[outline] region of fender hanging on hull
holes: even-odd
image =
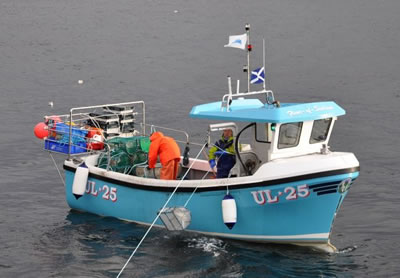
[[[222,213],[224,224],[231,230],[236,223],[237,219],[237,209],[235,200],[232,195],[228,194],[227,194],[222,201]]]
[[[85,192],[87,182],[89,173],[89,170],[85,163],[83,163],[77,167],[73,181],[72,192],[76,199],[79,199]]]

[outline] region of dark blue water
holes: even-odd
[[[279,245],[261,245],[220,239],[193,234],[173,234],[157,229],[153,229],[121,277],[400,277],[399,167],[400,105],[400,2],[396,0],[336,0],[203,1],[51,0],[1,0],[0,5],[0,174],[0,277],[115,277],[145,232],[145,227],[112,219],[70,211],[64,199],[64,188],[50,157],[42,150],[42,142],[33,137],[33,127],[45,114],[67,113],[71,107],[137,100],[143,100],[147,103],[148,120],[153,123],[188,130],[200,143],[204,138],[207,123],[186,118],[192,105],[219,100],[227,89],[226,75],[245,81],[241,68],[246,62],[244,51],[223,48],[230,35],[241,34],[245,23],[251,23],[253,48],[252,65],[260,66],[262,57],[262,37],[267,40],[267,76],[278,100],[285,102],[333,100],[346,109],[347,114],[338,121],[331,139],[331,149],[354,152],[361,162],[361,172],[336,219],[332,233],[332,242],[340,251],[336,254],[323,254],[304,248]],[[55,102],[52,110],[48,105],[49,100]]]

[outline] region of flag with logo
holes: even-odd
[[[251,72],[251,82],[249,83],[254,84],[263,83],[265,79],[265,74],[264,67],[256,69]]]
[[[246,48],[247,38],[247,34],[245,33],[246,34],[238,35],[229,36],[229,43],[223,47],[228,47],[239,48],[245,50]]]

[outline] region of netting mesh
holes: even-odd
[[[111,148],[109,160],[107,153],[102,153],[99,159],[98,167],[106,169],[109,163],[109,170],[122,173],[135,175],[136,171],[135,172],[136,167],[147,164],[148,154],[150,143],[149,137],[145,136],[135,136],[131,137],[119,137],[108,140],[107,143]]]

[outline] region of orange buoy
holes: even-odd
[[[102,134],[103,130],[99,128],[90,128],[88,134],[87,133],[88,143],[88,149],[91,150],[100,150],[104,148],[103,138]]]
[[[48,126],[43,122],[39,122],[34,128],[34,133],[36,137],[40,139],[44,139],[44,138],[48,137],[49,132],[48,130]]]
[[[88,133],[86,137],[88,138],[92,138],[95,136],[93,135],[98,135],[102,136],[103,132],[104,131],[100,128],[90,127]]]

